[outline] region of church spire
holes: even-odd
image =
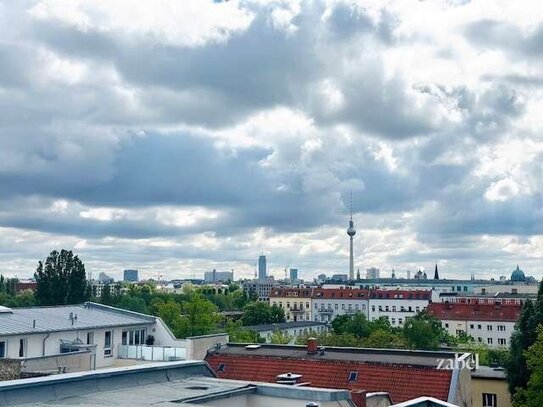
[[[439,276],[437,263],[436,262],[435,269],[434,278],[435,280],[439,280]]]

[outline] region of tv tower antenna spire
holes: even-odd
[[[349,274],[349,278],[350,280],[354,280],[354,265],[353,242],[353,237],[355,236],[356,232],[352,218],[352,189],[350,192],[350,211],[349,226],[347,230],[347,233],[350,239],[350,253]]]

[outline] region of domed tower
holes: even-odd
[[[518,265],[517,264],[517,268],[512,272],[511,277],[511,281],[514,282],[525,282],[526,280],[526,278],[524,272],[520,269]]]
[[[347,233],[350,239],[350,255],[349,274],[349,278],[350,280],[354,280],[354,265],[353,244],[353,237],[355,236],[356,232],[352,218],[352,191],[351,194],[351,206],[350,215],[349,226],[347,230]]]

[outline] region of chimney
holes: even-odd
[[[290,373],[281,374],[277,376],[276,377],[276,384],[294,385],[298,383],[301,379],[302,375],[292,373],[288,372]]]
[[[310,354],[317,354],[319,350],[318,343],[317,339],[313,337],[309,337],[307,341],[307,353]]]

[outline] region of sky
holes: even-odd
[[[355,268],[379,267],[383,276],[439,267],[441,277],[460,278],[509,276],[518,263],[527,275],[543,278],[543,6],[532,0],[310,0],[137,0],[0,0],[0,274],[29,278],[51,250],[64,248],[75,251],[95,278],[101,271],[120,279],[124,268],[139,268],[141,278],[202,278],[204,270],[234,270],[236,277],[252,277],[259,253],[267,256],[270,273],[281,278],[285,268],[298,268],[301,278],[349,272],[348,224],[351,192],[355,237]]]

